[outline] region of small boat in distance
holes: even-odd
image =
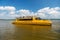
[[[45,26],[43,25],[50,26],[52,25],[52,22],[49,20],[44,20],[39,17],[33,16],[24,16],[22,17],[16,18],[16,20],[12,22],[12,24],[16,24],[23,25],[21,24],[26,25],[40,25]]]

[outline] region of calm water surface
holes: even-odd
[[[4,21],[0,20],[0,40],[60,40],[60,20],[52,20],[53,24],[52,22],[52,26],[46,26],[32,25],[16,25],[10,24],[13,22],[11,21]]]

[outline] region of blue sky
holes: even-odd
[[[39,14],[39,15],[41,18],[47,18],[47,19],[50,18],[51,19],[51,18],[59,19],[60,14],[59,14],[60,12],[59,12],[60,11],[60,0],[0,0],[0,14],[1,16],[0,16],[0,19],[8,19],[8,18],[15,18],[16,16],[19,16],[19,15],[21,16],[21,15],[27,15],[28,14],[28,15],[33,15],[33,14],[36,15]],[[6,10],[9,9],[9,10]],[[3,9],[3,10],[2,10]],[[49,10],[49,11],[48,11]],[[57,14],[58,14],[58,15]],[[57,16],[56,15],[57,15]]]
[[[17,8],[15,9],[28,9],[34,11],[35,11],[42,8],[47,7],[60,7],[60,0],[0,0],[0,6],[13,6]]]

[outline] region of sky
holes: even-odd
[[[0,19],[15,19],[16,17],[25,16],[33,16],[34,15],[42,18],[43,19],[60,19],[60,0],[0,0]]]

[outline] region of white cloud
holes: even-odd
[[[15,11],[13,11],[9,12],[10,15],[14,15],[15,13]]]
[[[15,14],[15,9],[16,11],[15,7],[11,6],[0,6],[0,11],[4,12],[8,13],[7,12],[11,14]]]
[[[1,17],[0,18],[7,18],[8,16],[8,19],[11,15],[15,15],[15,12],[16,8],[12,6],[0,6],[0,15]],[[9,17],[9,15],[10,15],[10,16]],[[12,17],[11,16],[11,18],[12,18]]]
[[[17,13],[19,13],[20,16],[30,16],[34,14],[35,13],[29,10],[21,9],[22,10],[18,10]]]
[[[5,10],[10,10],[11,11],[15,10],[15,7],[11,6],[5,6]]]
[[[40,17],[44,19],[54,19],[52,18],[56,19],[60,19],[60,7],[55,7],[53,8],[47,7],[40,9],[35,12],[28,10],[24,9],[16,10],[16,8],[12,6],[0,6],[0,18],[15,18],[21,16],[28,16],[35,15]]]
[[[41,18],[52,19],[52,18],[57,19],[60,17],[60,8],[58,7],[53,8],[47,7],[42,9],[41,9],[36,12],[36,14],[38,14]]]
[[[0,16],[4,16],[4,14],[0,14]]]
[[[15,10],[15,7],[11,6],[0,6],[0,10],[11,10],[9,11]]]

